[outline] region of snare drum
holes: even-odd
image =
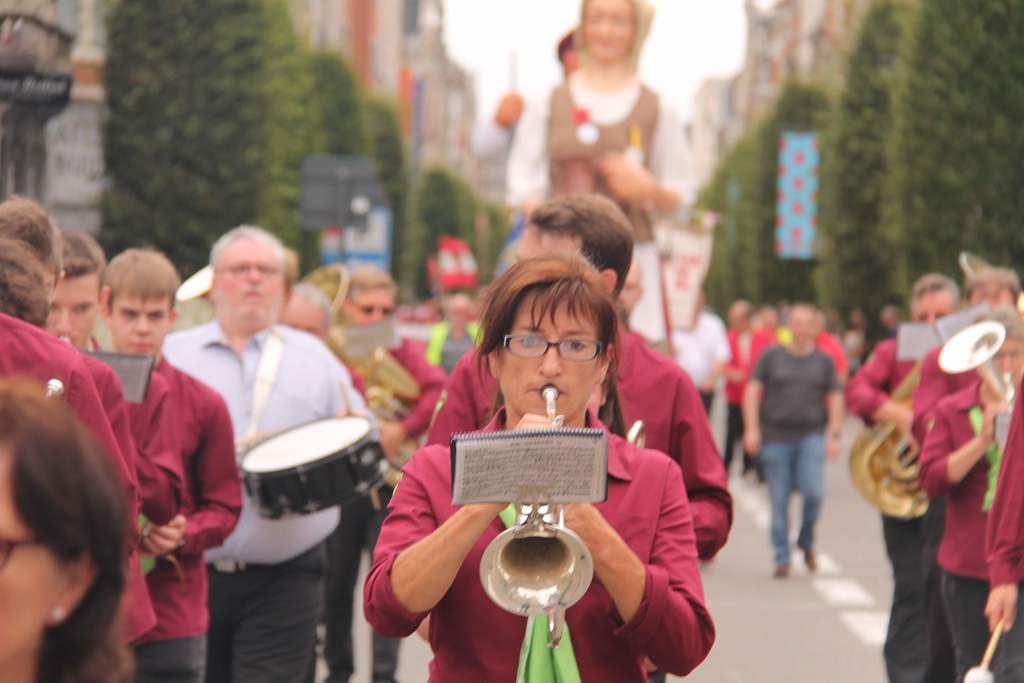
[[[367,493],[381,482],[386,464],[381,447],[373,437],[371,421],[361,417],[351,416],[318,420],[281,432],[254,445],[241,458],[241,468],[245,488],[263,517],[276,518],[289,514],[303,515],[341,504]]]

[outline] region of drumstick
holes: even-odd
[[[984,669],[989,669],[991,661],[994,656],[994,654],[1001,636],[1003,634],[1005,622],[1005,617],[998,622],[998,623],[991,637],[987,648],[982,659],[981,666]]]

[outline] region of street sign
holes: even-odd
[[[344,251],[344,260],[348,265],[365,264],[375,265],[386,271],[390,270],[391,241],[392,233],[392,213],[390,207],[378,206],[369,210],[364,227],[347,227],[342,234],[342,247]]]
[[[303,158],[300,167],[300,209],[302,224],[305,229],[318,232],[331,225],[347,227],[365,227],[367,218],[374,207],[387,205],[386,198],[378,182],[370,160],[363,157],[328,155],[311,155]]]

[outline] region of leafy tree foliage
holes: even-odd
[[[821,218],[819,222],[824,242],[820,297],[845,315],[855,308],[862,308],[869,321],[875,321],[883,305],[900,301],[903,288],[899,275],[902,269],[901,239],[883,221],[883,199],[889,175],[887,148],[892,126],[892,102],[897,81],[901,43],[912,13],[908,5],[898,0],[879,0],[870,7],[863,20],[856,45],[846,64],[845,89],[841,95],[824,146]]]
[[[110,186],[104,200],[104,241],[111,252],[139,244],[152,244],[164,250],[187,273],[206,263],[212,239],[229,227],[254,220],[262,187],[254,180],[263,176],[266,163],[264,97],[265,40],[267,25],[264,0],[178,0],[172,3],[153,3],[146,0],[122,0],[112,6],[108,27],[109,48],[105,71],[109,115],[104,135],[105,155]]]
[[[395,106],[389,99],[371,96],[364,100],[368,150],[373,162],[378,179],[388,197],[393,213],[393,227],[392,240],[393,248],[392,273],[410,292],[413,284],[404,277],[406,270],[401,255],[414,246],[409,244],[410,236],[406,228],[408,219],[409,172]]]
[[[957,252],[966,248],[997,263],[1019,263],[1024,257],[1024,141],[1020,126],[1024,118],[1024,50],[1020,49],[1024,28],[1024,13],[1018,0],[982,0],[966,3],[955,0],[926,0],[920,4],[918,19],[909,46],[906,77],[898,95],[892,147],[892,182],[888,208],[894,224],[903,233],[909,274],[915,275],[931,270],[954,272]]]
[[[814,278],[816,262],[779,259],[775,254],[775,224],[777,189],[778,144],[784,130],[821,130],[827,119],[829,104],[824,92],[816,86],[790,82],[785,85],[774,106],[765,118],[745,134],[727,157],[701,198],[700,205],[718,211],[723,217],[722,231],[718,235],[709,279],[712,303],[721,308],[729,302],[716,297],[729,295],[729,299],[741,296],[755,301],[812,300],[817,299]]]

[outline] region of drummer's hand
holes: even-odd
[[[380,420],[379,424],[380,438],[381,446],[389,459],[393,459],[398,453],[402,445],[408,437],[406,432],[400,423],[396,422]]]
[[[514,428],[514,430],[529,430],[550,429],[552,426],[552,422],[548,417],[536,414],[527,413],[523,416],[518,424]]]
[[[368,418],[369,416],[369,412],[362,410],[353,410],[346,406],[339,409],[335,416],[339,418],[352,417],[350,416]]]
[[[142,547],[144,552],[157,556],[166,554],[175,550],[183,544],[185,538],[186,518],[180,513],[164,526],[152,526],[142,540]]]
[[[999,623],[1003,621],[1004,632],[1009,631],[1015,621],[1018,602],[1018,585],[1013,583],[995,586],[991,588],[985,609],[985,614],[989,621],[990,632],[994,632]]]

